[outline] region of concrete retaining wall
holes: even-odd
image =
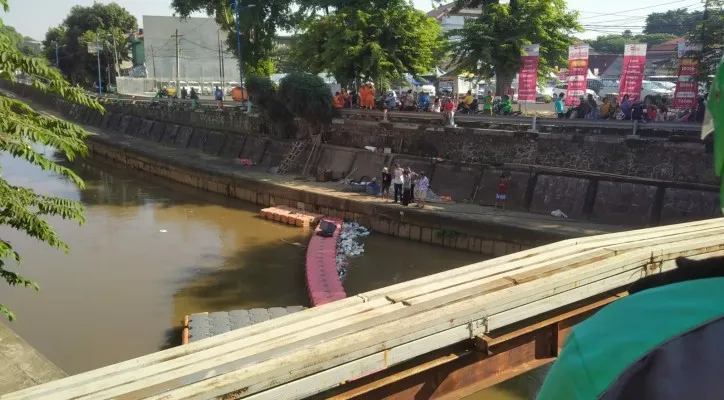
[[[450,196],[457,201],[489,205],[493,203],[500,173],[511,176],[508,205],[511,209],[545,213],[560,209],[571,217],[605,223],[638,226],[673,223],[718,216],[718,190],[717,186],[685,181],[668,181],[600,173],[588,170],[575,170],[533,165],[441,161],[435,158],[373,153],[355,148],[323,145],[320,155],[310,171],[331,170],[333,176],[339,178],[351,173],[352,177],[378,176],[382,167],[399,164],[417,171],[428,172],[433,190],[438,194]],[[230,158],[248,158],[265,166],[279,165],[291,145],[291,141],[253,135],[244,135],[147,119],[110,112],[103,116],[79,106],[53,100],[44,96],[36,98],[64,113],[71,119],[94,122],[109,132],[124,133],[179,148],[192,148],[205,153]],[[476,138],[480,143],[466,143],[467,136],[430,128],[425,134],[431,137],[447,134],[444,138],[452,147],[471,150],[480,144],[509,149],[511,159],[521,154],[541,158],[532,147],[513,148],[514,140],[521,140],[533,143],[535,148],[550,146],[557,152],[564,152],[550,140],[535,140],[522,134],[506,134],[494,133]],[[709,157],[695,152],[704,152],[691,143],[677,145],[660,143],[644,149],[639,156],[649,161],[662,152],[647,153],[653,148],[660,147],[689,167],[665,174],[686,178],[697,159]],[[426,153],[425,143],[443,142],[443,137],[428,140],[406,141],[404,135],[385,135],[375,132],[371,138],[385,145],[406,149],[414,153]],[[630,171],[656,175],[672,166],[665,163],[645,173],[642,162],[628,154],[627,161]],[[596,142],[620,148],[629,144],[595,138],[584,142],[594,147]],[[584,158],[572,146],[566,156],[584,162]],[[300,170],[308,158],[302,154],[291,172]],[[588,161],[604,165],[606,158],[598,154]],[[397,227],[385,228],[383,221],[377,229],[399,234]],[[347,133],[358,142],[364,132]],[[702,176],[710,174],[711,167],[696,172]],[[682,149],[690,149],[692,154],[681,154]],[[567,142],[582,144],[574,137]],[[508,144],[499,146],[493,139]]]

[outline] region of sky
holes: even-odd
[[[584,0],[568,0],[568,9],[581,11],[580,23],[587,29],[580,37],[585,38],[593,38],[601,34],[618,33],[626,29],[636,32],[641,30],[645,22],[646,15],[652,12],[660,12],[676,8],[702,9],[701,0],[680,0],[676,1],[666,0],[608,0],[604,1]],[[20,33],[42,41],[48,28],[60,24],[73,5],[91,6],[95,0],[10,0],[10,13],[0,12],[0,16],[6,25],[14,26]],[[170,5],[171,0],[114,0],[133,14],[141,24],[143,15],[173,15]],[[415,7],[424,11],[432,10],[431,0],[414,0]],[[108,3],[112,1],[102,0],[99,2]],[[194,16],[205,16],[201,14]]]

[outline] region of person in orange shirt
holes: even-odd
[[[359,91],[359,95],[360,107],[364,109],[365,108],[367,108],[367,86],[368,85],[364,84],[360,87]]]
[[[335,109],[342,109],[344,106],[344,100],[340,92],[336,92],[333,100]]]
[[[367,95],[367,105],[370,110],[374,108],[375,102],[375,92],[374,85],[371,83],[368,84],[368,89],[366,93]]]

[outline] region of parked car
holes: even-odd
[[[562,83],[557,85],[552,89],[553,97],[557,97],[561,94],[559,93],[563,93],[565,94],[567,90],[567,83]],[[586,89],[586,96],[590,95],[589,94],[593,96],[594,100],[599,101],[600,97],[591,89]]]
[[[665,82],[655,82],[644,80],[642,83],[642,90],[639,98],[643,99],[644,103],[650,102],[652,98],[659,96],[660,97],[666,97],[673,98],[675,83],[673,88]],[[609,96],[619,96],[619,87],[620,81],[616,80],[609,86],[604,86],[599,93],[602,97]]]
[[[554,96],[553,88],[551,87],[538,86],[536,96],[536,101],[539,102],[550,103],[552,100]]]

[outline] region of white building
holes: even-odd
[[[436,19],[441,26],[444,34],[452,30],[463,28],[465,19],[476,18],[482,13],[482,9],[463,9],[454,12],[452,11],[454,3],[441,5],[427,13],[427,16]]]
[[[178,51],[179,55],[179,80],[200,82],[213,79],[218,80],[220,76],[220,70],[219,47],[223,56],[223,74],[227,81],[239,81],[238,63],[234,55],[225,51],[225,34],[216,23],[213,18],[189,18],[182,20],[176,17],[168,16],[147,16],[143,15],[145,62],[149,78],[173,79],[176,75],[176,40],[174,36],[178,29],[179,41]],[[219,38],[223,44],[219,46]]]

